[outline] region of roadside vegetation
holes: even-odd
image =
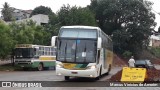
[[[11,9],[8,3],[4,3],[2,11],[2,15],[5,16],[4,20],[7,21],[12,21],[12,23],[8,24],[2,21],[0,21],[0,48],[0,57],[1,59],[5,59],[8,55],[10,55],[16,44],[21,44],[30,43],[35,44],[50,45],[50,40],[52,36],[57,35],[58,31],[61,26],[68,25],[86,25],[97,26],[99,27],[107,34],[112,38],[114,47],[114,52],[119,55],[124,56],[122,57],[129,58],[133,54],[136,58],[140,58],[138,56],[142,54],[142,51],[148,49],[149,42],[149,38],[153,33],[155,25],[156,27],[155,18],[155,14],[151,11],[152,5],[153,3],[149,1],[135,0],[98,0],[100,1],[95,0],[91,0],[91,4],[84,8],[75,6],[71,7],[70,5],[63,5],[59,10],[57,13],[53,13],[51,9],[48,7],[42,6],[36,7],[33,11],[31,15],[42,14],[49,15],[49,24],[40,26],[35,24],[35,22],[31,21],[24,22],[18,23],[14,22],[15,19],[10,16]],[[159,57],[159,49],[155,49],[151,48],[151,53],[156,56]]]
[[[160,58],[160,47],[150,47],[149,49],[152,54],[157,57]]]
[[[0,71],[14,71],[19,70],[17,71],[23,70],[23,68],[19,66],[13,66],[10,64],[3,64],[5,65],[0,65]]]

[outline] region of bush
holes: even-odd
[[[151,53],[155,56],[160,58],[160,47],[152,47],[149,49]]]
[[[132,56],[132,52],[128,51],[126,51],[122,54],[124,58],[130,58]]]

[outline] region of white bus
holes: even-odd
[[[61,75],[65,77],[65,80],[69,80],[70,77],[87,77],[99,79],[99,78],[102,74],[109,73],[111,69],[113,57],[112,47],[113,48],[112,44],[112,40],[109,37],[109,36],[104,33],[101,29],[97,27],[87,26],[64,26],[60,28],[60,30],[58,36],[53,36],[51,41],[52,45],[57,47],[56,66],[56,75]]]
[[[54,47],[52,46],[35,45],[30,44],[18,44],[17,46],[16,44],[15,53],[15,64],[20,66],[24,68],[24,69],[29,68],[36,68],[40,71],[44,69],[44,67],[55,67],[55,63],[56,59],[55,61],[56,56],[54,55],[56,55],[56,51]]]

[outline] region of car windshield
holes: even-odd
[[[90,63],[95,62],[96,52],[96,41],[94,40],[63,40],[61,39],[58,44],[58,51],[57,60],[64,62],[70,62],[85,63]]]
[[[137,64],[146,64],[145,60],[138,60],[134,63]]]

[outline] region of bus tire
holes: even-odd
[[[94,79],[99,80],[101,76],[102,66],[101,66],[99,74],[99,76]]]
[[[110,64],[108,70],[107,75],[110,73],[111,69],[111,65]]]
[[[44,69],[43,64],[44,63],[39,63],[38,67],[38,71],[42,71]]]
[[[65,76],[65,80],[69,80],[70,77],[69,76]]]

